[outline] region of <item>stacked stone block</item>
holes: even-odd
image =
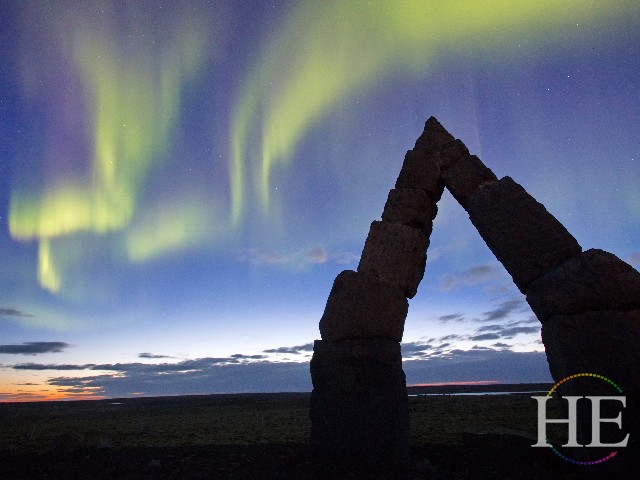
[[[343,271],[336,277],[326,305],[324,313],[320,321],[320,332],[323,340],[336,341],[350,339],[384,338],[399,342],[402,338],[405,320],[408,310],[408,302],[400,287],[387,283],[377,277],[364,273],[349,271]]]
[[[310,414],[312,423],[311,442],[316,454],[322,459],[364,468],[380,464],[403,465],[409,461],[409,422],[406,384],[401,362],[400,343],[392,339],[371,337],[372,338],[332,340],[315,340],[311,367],[314,388],[311,399]]]
[[[514,282],[521,292],[526,293],[527,286],[546,272],[581,251],[581,247],[561,223],[519,185],[509,177],[505,177],[498,181],[480,186],[467,198],[463,206],[467,211],[472,222],[488,246],[512,277]]]

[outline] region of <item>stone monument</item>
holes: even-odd
[[[585,251],[557,219],[510,177],[500,179],[432,116],[412,150],[408,151],[394,188],[390,191],[380,221],[373,221],[356,271],[343,271],[336,277],[320,322],[321,340],[315,340],[311,369],[313,388],[310,411],[312,423],[311,442],[315,453],[322,458],[361,464],[382,463],[401,465],[409,461],[409,419],[405,377],[402,368],[400,348],[409,299],[413,297],[424,274],[431,231],[439,200],[445,187],[468,213],[471,221],[487,245],[509,273],[542,324],[542,336],[552,377],[557,382],[575,373],[591,372],[614,379],[628,397],[626,425],[638,433],[640,386],[640,273],[611,253],[595,249]],[[611,395],[606,384],[585,386],[577,383],[571,388],[568,383],[563,395]],[[588,419],[582,419],[579,427],[581,438],[588,437]]]

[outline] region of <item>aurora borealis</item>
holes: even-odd
[[[541,43],[573,40],[553,30],[571,20],[613,17],[609,8],[601,3],[585,3],[579,13],[572,4],[548,1],[530,2],[525,5],[515,2],[497,2],[459,1],[452,5],[417,0],[398,2],[341,2],[303,3],[293,13],[273,41],[269,42],[257,65],[249,76],[239,98],[232,125],[233,136],[232,209],[234,216],[240,215],[243,203],[242,191],[247,187],[242,173],[248,170],[254,173],[253,185],[264,208],[268,209],[271,188],[270,173],[280,163],[287,164],[307,130],[345,99],[359,90],[365,90],[398,71],[410,76],[425,76],[439,60],[466,55],[488,57],[516,55],[515,41],[532,36]],[[257,155],[253,157],[246,154],[247,139],[258,135]],[[249,159],[258,160],[249,170],[244,165]],[[282,65],[289,65],[284,75]],[[252,119],[259,119],[252,129]]]
[[[185,19],[161,34],[145,18],[145,12],[134,6],[126,6],[126,26],[116,26],[116,5],[104,4],[101,10],[86,11],[77,5],[67,8],[54,2],[49,8],[32,6],[24,16],[44,15],[40,20],[29,19],[35,37],[53,41],[51,56],[43,63],[37,54],[23,56],[24,78],[48,78],[53,65],[62,65],[62,71],[49,82],[24,80],[23,87],[39,100],[55,91],[45,122],[50,132],[42,149],[35,154],[41,157],[41,179],[35,187],[30,185],[35,172],[26,168],[17,168],[9,206],[9,230],[12,238],[20,240],[37,240],[39,244],[38,277],[41,286],[51,292],[64,294],[68,284],[66,271],[71,263],[86,263],[82,255],[75,259],[68,249],[77,250],[78,245],[71,246],[66,238],[87,232],[99,237],[115,232],[124,232],[135,223],[144,223],[144,212],[140,213],[145,180],[166,158],[179,111],[184,84],[193,76],[202,62],[202,52],[206,38],[204,27],[196,18]],[[127,255],[136,259],[147,256],[149,248],[140,247],[135,231],[125,235]],[[41,23],[52,28],[52,32],[42,32]],[[130,42],[122,39],[138,39]]]
[[[640,262],[640,151],[638,76],[640,8],[635,2],[457,0],[232,2],[188,1],[8,2],[0,8],[1,43],[0,144],[0,400],[307,388],[305,364],[333,278],[342,269],[355,269],[370,222],[378,218],[405,155],[432,114],[500,176],[511,175],[552,212],[586,248],[602,247],[637,267]],[[458,205],[446,194],[439,206],[424,280],[410,307],[405,334],[408,382],[547,380],[537,321]],[[487,360],[486,372],[464,367],[466,358]],[[519,361],[532,368],[517,376]]]

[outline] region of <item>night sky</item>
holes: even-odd
[[[378,219],[408,151],[432,114],[501,178],[509,174],[561,221],[584,248],[603,248],[638,268],[640,259],[640,5],[637,1],[297,1],[23,1],[0,4],[0,401],[233,392],[310,391],[308,360],[332,281],[341,270],[356,268],[371,221]],[[506,272],[481,239],[462,208],[445,191],[434,226],[424,280],[408,309],[403,348],[408,383],[551,381],[536,319]]]

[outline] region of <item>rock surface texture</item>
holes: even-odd
[[[465,145],[448,133],[434,117],[430,117],[413,150],[408,151],[394,188],[390,192],[380,221],[372,222],[357,271],[344,271],[336,278],[319,325],[322,339],[315,342],[311,368],[313,387],[311,403],[311,442],[318,457],[365,464],[405,464],[409,458],[409,424],[405,377],[402,369],[400,347],[409,298],[413,297],[423,276],[436,205],[446,187],[465,210],[485,242],[511,276],[542,324],[542,336],[552,377],[558,382],[573,374],[594,373],[615,381],[628,396],[625,421],[633,441],[640,431],[640,273],[614,255],[596,248],[584,252],[576,240],[553,215],[510,177],[499,178],[474,155],[470,155]],[[612,395],[611,386],[604,381],[565,382],[563,395]],[[579,418],[580,438],[588,438],[590,418]],[[605,436],[614,439],[621,432],[610,430]]]
[[[379,278],[389,284],[399,286],[408,298],[415,296],[419,284],[423,276],[426,263],[426,252],[430,239],[419,229],[403,225],[381,221],[373,221],[365,244],[358,267],[358,272],[366,273]]]
[[[512,277],[514,282],[521,292],[525,293],[529,284],[553,267],[581,252],[581,247],[561,223],[519,185],[508,176],[498,181],[478,187],[467,199],[463,205],[469,214],[470,219],[488,246]]]
[[[336,278],[329,296],[324,313],[320,321],[320,332],[323,340],[349,340],[371,338],[385,338],[400,342],[403,334],[404,323],[408,309],[408,302],[400,287],[387,283],[376,277],[366,274],[350,271],[343,271]]]
[[[311,374],[314,388],[311,400],[311,418],[312,422],[311,439],[314,449],[322,456],[341,463],[369,464],[373,463],[406,464],[409,460],[409,427],[408,404],[405,378],[401,362],[400,343],[395,340],[379,338],[335,341],[323,340],[314,343],[314,354],[311,364]]]
[[[527,300],[534,312],[541,321],[546,321],[551,315],[568,315],[602,311],[627,311],[640,308],[640,273],[611,253],[597,249],[591,249],[574,256],[531,283],[527,291]]]

